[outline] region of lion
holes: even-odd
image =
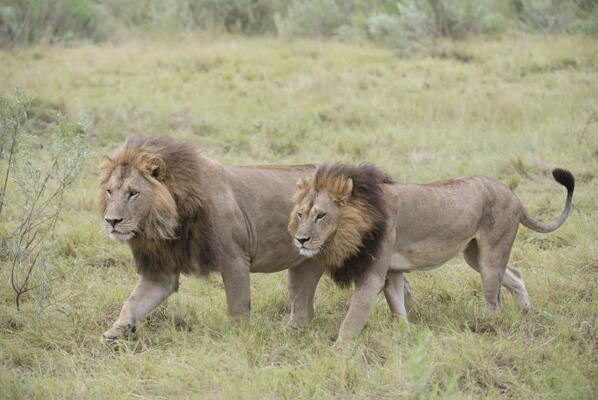
[[[503,184],[481,176],[462,177],[451,180],[427,184],[399,184],[377,167],[368,164],[356,166],[344,164],[320,165],[310,178],[303,178],[298,181],[288,229],[300,254],[320,261],[335,282],[342,286],[356,285],[348,312],[339,331],[337,345],[343,345],[360,333],[364,326],[379,292],[383,290],[392,314],[407,321],[404,299],[406,289],[403,273],[437,268],[463,251],[466,263],[481,274],[485,304],[489,311],[500,312],[500,290],[501,284],[513,293],[520,308],[524,311],[530,309],[530,301],[521,274],[508,265],[511,249],[520,223],[534,231],[546,233],[554,231],[564,223],[571,211],[575,179],[569,171],[557,168],[552,171],[554,179],[568,190],[564,209],[557,219],[549,223],[538,222],[527,212],[516,195]]]
[[[317,284],[324,270],[318,261],[301,256],[288,238],[286,228],[296,181],[315,169],[314,165],[291,166],[225,166],[202,155],[196,146],[188,142],[170,139],[131,139],[100,161],[101,179],[99,194],[99,207],[109,238],[127,243],[133,253],[139,280],[112,327],[103,334],[104,339],[114,339],[135,330],[137,322],[178,289],[180,274],[203,276],[216,271],[222,275],[229,313],[236,320],[247,318],[250,310],[250,272],[275,272],[288,269],[288,284],[291,300],[291,327],[298,328],[306,324],[314,316],[313,299]]]

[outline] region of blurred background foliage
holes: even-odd
[[[546,33],[598,33],[598,0],[345,0],[128,0],[3,0],[0,6],[0,46],[4,47],[17,45],[57,43],[67,44],[83,40],[97,41],[116,40],[133,34],[161,34],[199,30],[219,33],[226,32],[251,35],[267,34],[291,38],[313,37],[355,41],[371,41],[402,50],[440,38],[462,39],[473,34],[498,36],[509,30],[521,30]]]

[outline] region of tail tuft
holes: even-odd
[[[568,195],[572,195],[575,185],[575,180],[573,176],[570,171],[561,168],[553,169],[552,174],[555,180],[562,185],[566,187]]]
[[[522,216],[520,222],[525,226],[537,232],[547,233],[555,230],[563,224],[571,212],[572,206],[572,199],[575,182],[573,175],[567,170],[559,168],[555,168],[552,172],[554,178],[557,182],[566,187],[567,191],[567,196],[564,209],[556,220],[546,223],[538,221],[531,216],[522,205]]]

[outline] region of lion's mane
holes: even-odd
[[[205,275],[217,269],[217,261],[222,253],[218,244],[212,238],[213,226],[210,216],[211,204],[200,188],[203,188],[202,168],[205,161],[195,146],[188,142],[165,139],[129,139],[125,144],[103,159],[100,167],[102,176],[100,185],[99,208],[103,216],[106,208],[105,187],[114,172],[120,171],[121,179],[126,177],[131,168],[137,169],[152,185],[154,199],[150,213],[143,222],[143,232],[129,241],[139,274],[158,276],[165,272],[195,273],[201,275]]]
[[[386,173],[373,165],[365,163],[356,166],[342,163],[319,165],[314,175],[309,181],[299,185],[299,189],[294,199],[298,203],[311,190],[327,190],[331,197],[337,197],[337,192],[342,192],[349,177],[353,182],[353,188],[350,198],[346,201],[339,205],[340,209],[339,222],[335,233],[330,243],[325,244],[320,255],[331,277],[339,286],[347,287],[367,271],[375,258],[384,239],[387,223],[387,212],[383,196],[382,184],[391,184],[395,181]],[[288,229],[294,233],[297,229],[296,220],[292,219]]]

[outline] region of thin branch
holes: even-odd
[[[12,139],[11,147],[9,153],[9,158],[6,172],[0,199],[0,214],[2,213],[5,197],[8,180],[10,171],[12,167],[12,163],[16,144],[16,140],[20,126],[20,124],[17,116],[13,132]]]

